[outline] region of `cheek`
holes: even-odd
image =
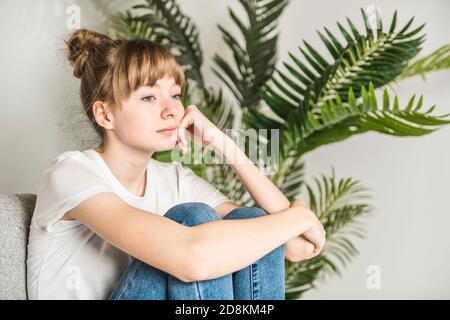
[[[148,139],[153,133],[156,129],[155,125],[156,121],[155,116],[147,112],[141,112],[137,111],[135,112],[129,112],[121,114],[121,117],[117,119],[115,126],[116,134],[122,138],[129,141],[138,141],[144,139]]]
[[[178,114],[179,121],[181,121],[181,119],[185,116],[186,110],[184,106],[180,103],[180,106]]]

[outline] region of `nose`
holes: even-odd
[[[169,100],[167,100],[163,101],[163,102],[161,114],[161,117],[165,119],[168,118],[177,118],[180,112],[180,108],[178,105],[178,103],[175,103]]]

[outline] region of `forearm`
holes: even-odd
[[[232,139],[225,135],[214,144],[214,148],[232,168],[238,176],[257,205],[263,209],[269,214],[279,212],[290,207],[290,202],[286,197],[272,181],[264,175],[261,171],[234,142]]]
[[[245,186],[247,190],[254,200],[256,204],[266,211],[269,214],[280,212],[290,207],[290,202],[273,182],[264,175],[257,166],[253,164],[243,151],[239,149],[232,139],[224,134],[213,146],[216,152],[220,154],[228,165],[229,164]],[[291,261],[299,261],[304,257],[310,256],[314,248],[313,244],[304,238],[298,233],[288,239],[285,243],[285,257]]]
[[[214,278],[237,271],[251,264],[269,252],[282,245],[295,236],[304,232],[309,228],[311,223],[310,219],[304,218],[300,208],[290,208],[278,214],[246,219],[230,220],[220,220],[192,227],[193,235],[192,241],[195,254],[199,261],[199,268],[203,268],[203,280]]]

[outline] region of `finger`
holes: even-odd
[[[180,147],[183,147],[183,138],[185,133],[184,132],[185,128],[186,128],[189,121],[189,112],[188,108],[186,108],[184,116],[180,122],[178,126],[177,133],[177,138],[179,142]]]
[[[200,110],[194,105],[189,105],[186,109],[186,111],[196,110]]]
[[[319,246],[320,246],[320,241],[318,239],[308,236],[304,234],[301,236],[304,236],[306,239],[307,240],[314,245],[315,248]]]
[[[296,201],[295,199],[291,205],[291,207],[299,206],[306,207],[306,205],[305,201],[300,199],[296,199]]]
[[[180,139],[178,138],[177,144],[179,148],[182,152],[183,155],[184,153],[185,155],[186,151]]]
[[[187,114],[182,120],[178,128],[178,138],[181,142],[181,144],[183,147],[187,147],[186,132],[186,128],[193,124],[194,124],[194,119],[192,115],[191,114]]]
[[[321,252],[322,248],[323,247],[317,246],[316,246],[313,252],[314,257],[315,256],[319,254]]]
[[[316,251],[318,252],[314,252],[311,256],[310,258],[313,258],[317,256],[322,252],[320,251]]]
[[[182,120],[180,124],[180,126],[183,132],[181,132],[182,134],[182,138],[186,138],[185,137],[185,131],[190,125],[194,124],[196,117],[195,111],[198,111],[198,108],[194,105],[190,105],[186,108],[184,117]],[[181,141],[183,142],[187,142],[186,141],[185,139]]]
[[[182,145],[180,140],[178,138],[177,143],[177,145],[180,150],[181,150],[183,155],[185,154],[185,150]]]

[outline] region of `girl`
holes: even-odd
[[[144,39],[115,40],[93,31],[81,29],[71,34],[66,41],[69,60],[73,66],[75,76],[81,80],[81,100],[89,118],[103,140],[96,149],[65,152],[58,156],[43,173],[30,229],[27,263],[27,284],[29,299],[284,299],[284,260],[297,261],[313,257],[321,251],[325,241],[325,231],[315,215],[300,202],[289,203],[287,199],[235,145],[234,141],[212,124],[195,106],[183,107],[181,99],[185,89],[185,77],[170,50],[161,45]],[[259,207],[239,207],[206,181],[195,175],[192,170],[176,162],[166,163],[152,159],[152,153],[177,148],[186,149],[186,138],[194,139],[195,143],[211,147],[231,165]]]

